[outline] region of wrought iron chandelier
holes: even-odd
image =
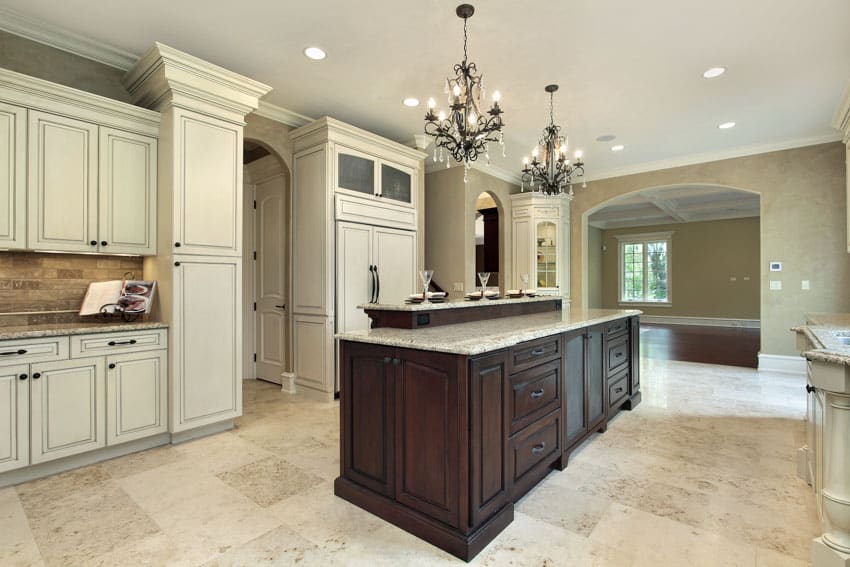
[[[534,149],[531,162],[526,156],[523,161],[521,190],[525,192],[527,184],[530,191],[552,196],[559,196],[564,194],[565,190],[570,197],[574,195],[572,185],[574,177],[582,180],[582,187],[587,187],[584,178],[584,165],[581,152],[576,150],[573,163],[567,158],[568,146],[568,139],[560,134],[561,127],[554,124],[554,93],[560,88],[555,83],[545,87],[545,91],[550,94],[550,123],[543,131],[543,136]]]
[[[483,153],[489,166],[488,142],[497,142],[501,145],[503,157],[504,151],[502,111],[499,105],[500,95],[497,90],[492,94],[493,106],[485,113],[481,111],[481,100],[485,98],[483,76],[478,74],[476,63],[468,61],[467,46],[468,37],[467,30],[468,19],[474,14],[474,7],[469,4],[461,4],[456,9],[456,15],[464,20],[464,53],[462,62],[454,66],[455,77],[446,80],[445,89],[449,107],[448,115],[442,111],[435,115],[436,103],[432,97],[428,102],[429,109],[425,117],[425,134],[434,137],[434,160],[442,162],[445,156],[447,168],[450,166],[446,152],[458,162],[462,162],[465,168],[464,177],[465,182],[471,165]]]

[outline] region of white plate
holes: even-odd
[[[444,292],[427,292],[427,298],[444,298],[447,294]],[[422,292],[418,293],[414,293],[407,296],[410,298],[422,298]]]

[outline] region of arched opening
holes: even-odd
[[[703,184],[678,184],[669,186],[645,188],[601,203],[583,215],[583,238],[586,252],[583,256],[583,298],[587,307],[613,309],[634,308],[642,310],[645,336],[641,343],[647,357],[757,367],[760,337],[761,279],[760,197],[758,193],[733,187]]]
[[[281,385],[285,391],[292,389],[292,323],[289,311],[291,289],[290,218],[290,171],[282,157],[272,148],[258,140],[245,138],[243,153],[243,379],[258,379]]]
[[[474,214],[475,238],[475,270],[480,284],[488,286],[499,286],[501,281],[501,261],[500,232],[501,220],[498,205],[493,195],[488,192],[482,192],[477,196]],[[486,282],[481,281],[483,277]]]

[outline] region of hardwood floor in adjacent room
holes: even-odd
[[[757,368],[760,343],[760,329],[744,328],[654,324],[641,322],[641,356],[647,358]]]

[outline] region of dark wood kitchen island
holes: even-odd
[[[533,306],[505,308],[486,303],[474,307],[434,305],[434,310],[463,309],[466,322],[409,328],[380,328],[336,335],[340,342],[341,473],[335,482],[335,494],[468,562],[513,520],[513,504],[553,469],[563,470],[572,451],[593,432],[606,430],[608,419],[622,408],[631,409],[640,402],[639,347],[639,311],[562,309],[559,297],[546,306],[537,298]],[[424,321],[423,315],[431,310],[426,306],[368,306],[372,310],[395,312],[381,320]],[[516,308],[540,312],[511,316],[510,309]],[[415,316],[398,316],[407,311]]]

